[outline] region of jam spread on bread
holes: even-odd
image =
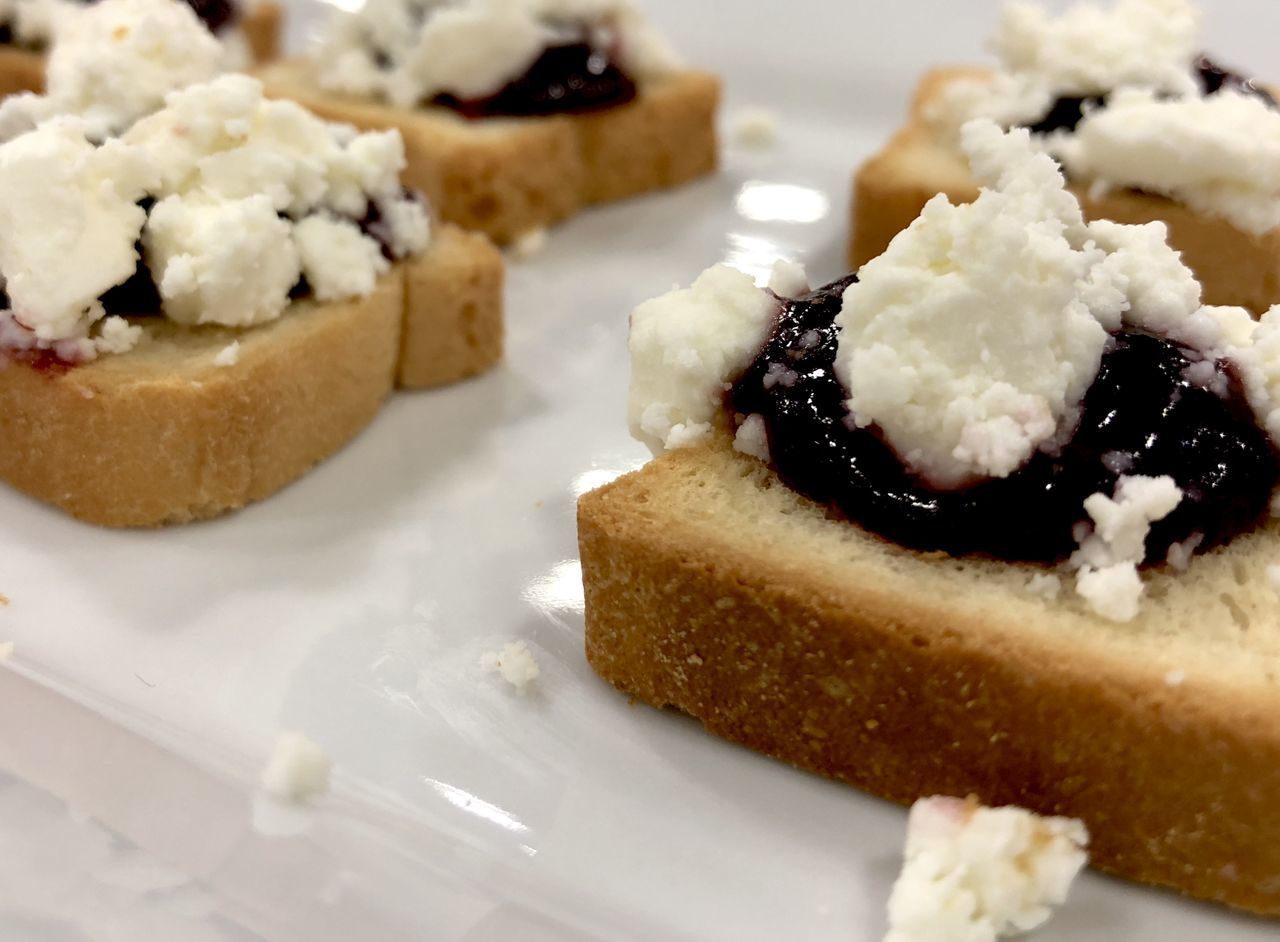
[[[534,116],[595,110],[624,104],[636,98],[636,86],[633,80],[613,62],[608,52],[585,42],[552,46],[546,49],[525,74],[513,80],[491,96],[475,99],[460,99],[451,95],[436,96],[431,103],[452,109],[469,118],[504,116]]]
[[[1259,98],[1272,107],[1278,106],[1275,98],[1253,80],[1231,70],[1221,67],[1207,57],[1201,57],[1194,66],[1205,94],[1212,95],[1226,88]],[[1086,111],[1105,106],[1106,96],[1088,97],[1063,97],[1056,100],[1045,117],[1028,128],[1034,134],[1046,134],[1058,131],[1074,132]]]
[[[1147,544],[1147,562],[1163,561],[1171,545],[1201,536],[1198,549],[1208,549],[1258,525],[1268,515],[1271,495],[1280,478],[1280,458],[1255,418],[1231,365],[1219,360],[1211,370],[1192,369],[1199,356],[1163,338],[1129,331],[1114,334],[1087,395],[1074,434],[1056,453],[1038,452],[1014,474],[952,491],[931,488],[909,470],[873,427],[858,429],[847,419],[846,392],[833,370],[840,331],[833,325],[852,275],[795,300],[783,300],[775,326],[762,351],[725,398],[730,413],[763,416],[772,466],[787,485],[855,522],[903,546],[958,555],[979,553],[1006,560],[1051,562],[1067,558],[1078,545],[1072,528],[1086,519],[1082,503],[1094,493],[1112,494],[1121,475],[1171,476],[1186,495],[1175,511],[1153,525]]]

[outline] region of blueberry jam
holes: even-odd
[[[914,549],[986,555],[1008,560],[1051,562],[1063,559],[1076,548],[1073,525],[1087,519],[1082,502],[1093,493],[1113,494],[1119,475],[1171,475],[1186,494],[1177,510],[1151,528],[1147,561],[1160,562],[1172,544],[1203,533],[1202,550],[1255,527],[1268,515],[1271,494],[1280,477],[1280,458],[1255,420],[1238,381],[1227,363],[1216,364],[1225,396],[1192,383],[1184,376],[1195,355],[1158,336],[1124,332],[1114,335],[1083,405],[1077,432],[1058,454],[1038,453],[1013,475],[954,490],[934,490],[907,469],[874,428],[852,429],[846,425],[845,392],[833,371],[839,333],[833,323],[852,275],[795,301],[783,301],[776,326],[758,357],[727,395],[727,407],[737,414],[763,415],[773,468],[790,487],[888,539]]]
[[[469,118],[500,116],[533,116],[586,111],[611,107],[629,102],[637,96],[635,82],[612,62],[608,52],[584,42],[553,46],[546,49],[525,74],[509,83],[493,95],[484,98],[463,100],[450,95],[439,95],[431,103],[452,109]]]
[[[1270,107],[1277,107],[1277,102],[1272,95],[1253,80],[1218,65],[1207,57],[1201,57],[1195,64],[1196,72],[1206,95],[1213,95],[1225,88],[1229,88],[1241,93],[1259,98]],[[1058,130],[1075,131],[1086,110],[1106,106],[1106,96],[1087,97],[1065,97],[1057,99],[1046,116],[1028,127],[1032,134],[1047,134]]]

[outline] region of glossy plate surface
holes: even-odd
[[[0,488],[0,638],[17,644],[0,682],[0,938],[24,940],[508,940],[573,939],[878,940],[903,838],[903,811],[712,739],[687,719],[631,705],[592,676],[582,656],[582,600],[573,521],[575,496],[646,460],[624,429],[626,313],[638,302],[722,259],[760,275],[778,255],[805,261],[816,283],[841,275],[850,172],[899,123],[913,79],[929,65],[977,59],[998,7],[989,0],[952,4],[742,0],[729,4],[647,0],[655,18],[694,61],[726,76],[726,128],[744,105],[776,110],[782,139],[772,149],[749,151],[726,134],[725,172],[682,190],[587,213],[553,232],[544,253],[510,267],[508,362],[493,375],[441,392],[399,396],[351,447],[272,500],[209,524],[157,532],[97,531]],[[1068,907],[1038,938],[1051,942],[1182,942],[1274,940],[1276,927],[1091,875],[1082,880]],[[305,814],[279,808],[253,794],[255,778],[279,728],[303,730],[329,750],[336,764],[335,790]],[[1224,61],[1275,78],[1273,2],[1214,2],[1205,45]],[[525,638],[543,667],[536,694],[521,699],[477,665],[483,652]],[[300,42],[320,8],[294,6],[293,42]]]

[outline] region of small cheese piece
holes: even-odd
[[[215,366],[224,368],[236,366],[239,362],[240,354],[240,341],[233,341],[222,349],[214,358],[213,362]]]
[[[0,642],[0,663],[9,660],[13,655],[15,648],[14,642],[6,641],[4,642]]]
[[[280,218],[267,195],[260,195],[237,200],[217,202],[197,197],[170,196],[153,206],[143,237],[145,257],[158,285],[166,316],[179,323],[191,325],[213,323],[243,327],[275,320],[289,303],[289,293],[301,274],[300,256],[291,235],[289,222]]]
[[[536,228],[525,233],[515,239],[511,246],[511,252],[514,257],[522,261],[529,261],[538,255],[544,250],[548,240],[548,234],[546,228]]]
[[[910,811],[903,869],[893,889],[888,906],[890,927],[884,942],[993,942],[1003,936],[1025,932],[1043,925],[1051,917],[1051,907],[1065,902],[1073,881],[1087,861],[1088,832],[1081,821],[1059,817],[1041,817],[1017,807],[984,808],[975,801],[936,797],[919,800]]]
[[[0,0],[0,22],[9,26],[14,44],[24,47],[40,47],[48,45],[63,22],[81,12],[81,6],[73,0]]]
[[[519,694],[524,695],[540,675],[540,669],[536,660],[525,641],[516,641],[504,645],[500,651],[486,653],[481,657],[480,666],[486,671],[499,673],[502,679],[516,690]]]
[[[284,731],[278,734],[270,757],[260,779],[261,788],[271,796],[290,802],[302,802],[325,793],[329,790],[332,765],[332,761],[322,748],[302,733],[294,731]]]
[[[1166,99],[1149,90],[1121,89],[1109,97],[1107,107],[1089,112],[1074,133],[1054,143],[1053,152],[1074,177],[1094,181],[1097,188],[1138,188],[1174,198],[1201,213],[1222,217],[1244,232],[1260,235],[1280,226],[1280,114],[1257,97],[1226,88],[1212,96]]]
[[[370,294],[374,288],[379,276],[389,270],[390,264],[383,255],[379,244],[367,236],[352,222],[322,215],[313,215],[298,222],[293,229],[293,237],[300,256],[302,271],[317,300],[326,301]]]
[[[766,427],[763,416],[756,413],[747,417],[737,429],[734,440],[734,449],[739,452],[756,458],[767,463],[770,459],[770,454]]]
[[[778,141],[778,117],[776,111],[758,106],[741,108],[733,117],[732,126],[735,139],[745,147],[761,149],[771,147]]]
[[[768,285],[769,289],[781,298],[795,299],[807,294],[810,290],[809,280],[804,266],[796,262],[785,259],[780,259],[775,262],[771,271]]]
[[[144,156],[114,140],[96,148],[86,137],[84,125],[71,118],[58,118],[0,147],[0,264],[14,317],[45,346],[60,340],[86,337],[89,326],[103,314],[96,298],[134,274],[137,260],[136,244],[146,216],[137,204],[154,180],[154,169]]]
[[[100,322],[98,335],[93,341],[97,352],[120,354],[125,353],[134,348],[142,338],[143,330],[141,326],[131,325],[124,318],[117,316],[109,316]]]
[[[1084,506],[1093,522],[1093,530],[1085,536],[1068,565],[1078,570],[1076,589],[1097,615],[1118,622],[1130,621],[1136,616],[1144,589],[1137,568],[1146,555],[1145,543],[1152,523],[1168,517],[1183,499],[1183,493],[1171,477],[1120,476],[1113,496],[1095,494],[1086,499]]]
[[[632,313],[629,345],[632,367],[628,420],[633,435],[657,453],[703,440],[711,434],[714,419],[722,409],[725,385],[744,371],[765,342],[779,303],[745,274],[721,264],[705,271],[689,289],[679,289],[643,304]]]

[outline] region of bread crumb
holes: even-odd
[[[295,731],[282,731],[277,736],[272,753],[260,779],[261,788],[269,795],[290,802],[302,802],[329,790],[332,761],[322,748],[303,734]]]
[[[1029,579],[1027,587],[1030,592],[1049,600],[1056,600],[1060,594],[1062,586],[1061,579],[1056,575],[1048,573],[1037,573]]]
[[[737,110],[732,121],[733,133],[736,141],[743,146],[762,149],[774,146],[777,142],[779,120],[777,112],[769,108],[758,106],[748,106]]]
[[[890,929],[884,942],[933,942],[956,939],[993,940],[1003,935],[1025,932],[1042,925],[1051,916],[1051,906],[1064,902],[1072,882],[1087,861],[1088,832],[1081,821],[1060,817],[1041,817],[1018,807],[984,808],[974,799],[935,797],[920,800],[911,808],[903,869],[888,904]]]
[[[691,654],[687,659],[687,664],[694,666],[701,666],[704,664],[704,660],[699,654]]]
[[[239,360],[240,344],[238,340],[233,341],[221,350],[215,357],[213,362],[216,367],[232,367],[238,364]]]
[[[496,672],[521,695],[525,695],[531,684],[540,676],[540,669],[535,658],[524,641],[516,641],[505,644],[499,652],[487,652],[481,656],[480,665],[483,670],[490,672]]]
[[[537,228],[524,233],[515,239],[511,245],[510,250],[513,257],[521,261],[527,261],[535,257],[545,249],[548,239],[548,234],[546,228]]]
[[[10,600],[5,594],[0,594],[0,607],[7,606],[10,604]]]
[[[1165,683],[1171,687],[1177,687],[1182,685],[1186,679],[1186,672],[1182,670],[1171,670],[1165,676]]]
[[[0,662],[6,661],[11,658],[15,650],[15,646],[13,642],[8,641],[6,642],[0,642]]]

